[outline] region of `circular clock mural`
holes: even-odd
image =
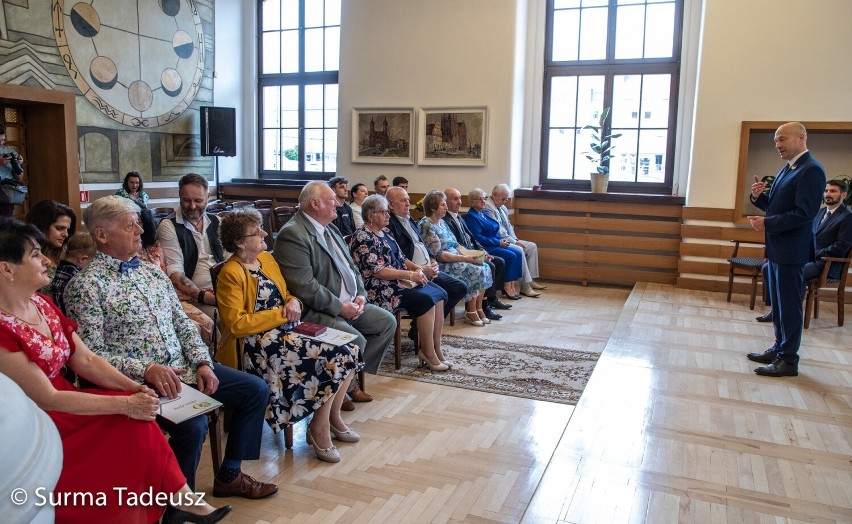
[[[104,2],[53,0],[53,23],[54,35],[66,69],[84,96],[101,113],[125,125],[135,127],[157,127],[174,120],[187,109],[198,93],[204,67],[204,45],[200,19],[193,0],[115,0]]]

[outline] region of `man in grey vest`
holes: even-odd
[[[166,270],[180,297],[196,303],[205,313],[212,316],[216,301],[209,269],[231,255],[223,250],[218,233],[219,220],[215,215],[206,213],[208,198],[208,182],[203,176],[191,173],[182,177],[179,182],[180,208],[171,216],[160,223],[158,230],[158,236],[166,261]]]

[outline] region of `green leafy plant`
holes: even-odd
[[[611,107],[605,107],[600,115],[598,125],[587,125],[582,128],[585,129],[593,130],[592,137],[593,141],[590,144],[591,152],[584,152],[588,160],[597,165],[596,169],[598,173],[605,174],[609,174],[609,169],[608,165],[604,165],[606,161],[612,158],[610,153],[614,147],[612,143],[613,139],[620,138],[621,134],[615,134],[603,135],[602,131],[610,114]]]

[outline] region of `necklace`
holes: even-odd
[[[38,317],[38,321],[34,323],[26,320],[0,307],[0,311],[32,327],[36,327],[42,324],[44,318],[41,312],[38,307],[35,307]]]

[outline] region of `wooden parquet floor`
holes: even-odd
[[[294,450],[284,450],[283,438],[265,429],[261,460],[244,463],[244,470],[258,478],[280,484],[279,494],[262,501],[209,498],[216,506],[228,502],[235,507],[227,522],[261,523],[306,522],[647,522],[651,523],[818,522],[852,522],[852,353],[849,327],[837,328],[836,313],[829,304],[805,332],[799,377],[778,379],[757,377],[743,354],[764,349],[770,344],[771,326],[756,323],[743,295],[726,304],[724,294],[687,290],[657,284],[639,284],[632,289],[551,284],[540,299],[523,299],[499,322],[481,329],[460,323],[445,332],[601,352],[601,358],[577,407],[370,375],[367,388],[376,398],[345,416],[362,437],[360,444],[340,444],[342,462],[332,465],[318,461],[304,441],[304,424],[296,425]],[[209,451],[205,450],[198,476],[198,490],[212,491]]]

